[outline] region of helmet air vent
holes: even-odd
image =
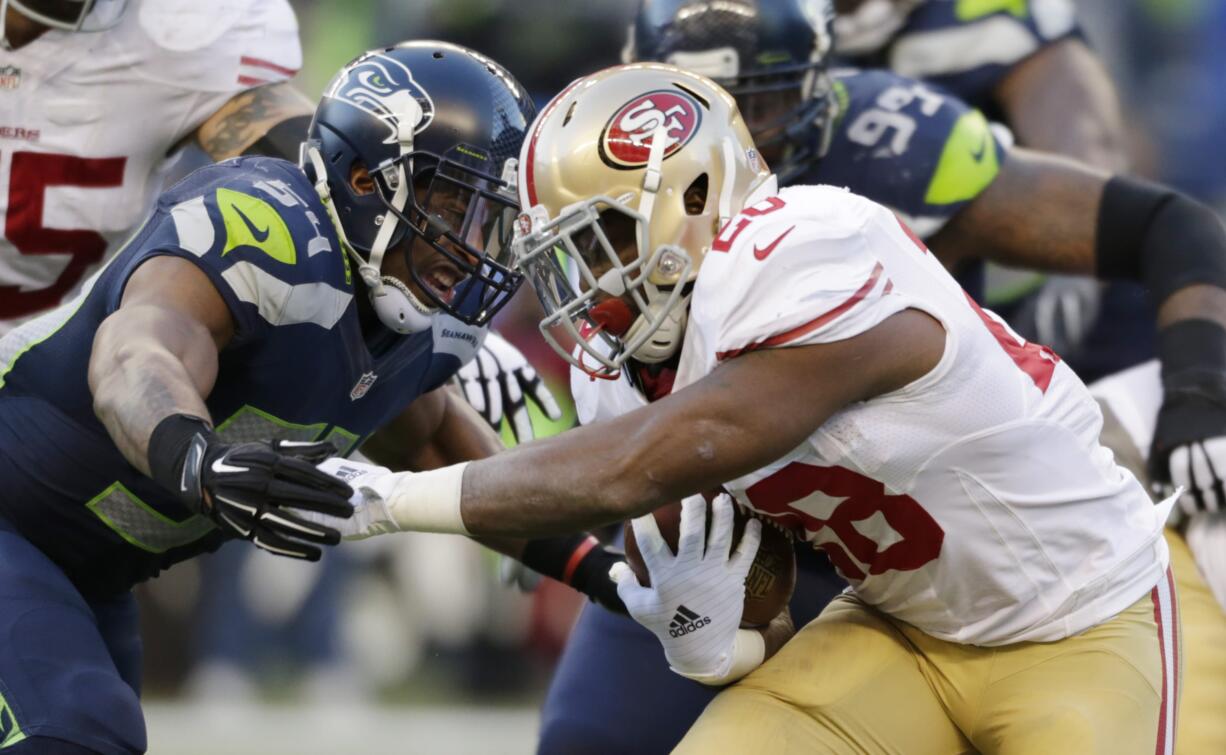
[[[672,82],[674,86],[688,94],[696,100],[708,111],[711,109],[709,100],[705,97],[697,92],[693,89],[678,82]]]

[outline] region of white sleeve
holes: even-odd
[[[181,125],[179,138],[189,134],[235,95],[247,89],[288,80],[302,67],[302,57],[296,17],[287,0],[227,0],[205,3],[194,0],[160,0],[144,3],[132,10],[140,15],[130,32],[142,39],[127,41],[140,43],[151,51],[150,64],[141,67],[140,74],[152,83],[166,88]]]
[[[875,223],[831,223],[785,215],[754,229],[753,235],[724,254],[708,254],[695,293],[691,326],[698,325],[704,342],[720,361],[759,348],[805,345],[843,340],[861,334],[908,306],[908,300],[896,293],[880,259],[874,253],[875,244],[896,243],[890,239],[873,237],[882,234]]]

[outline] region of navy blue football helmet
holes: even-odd
[[[415,41],[365,53],[345,66],[325,89],[303,145],[302,166],[323,200],[346,250],[354,260],[380,320],[399,334],[429,329],[434,313],[442,311],[471,325],[484,325],[510,297],[522,279],[509,268],[511,232],[518,208],[514,184],[516,157],[536,110],[524,89],[503,67],[472,50],[444,42]],[[384,255],[390,251],[404,254],[409,271],[425,302],[397,278],[382,273]],[[415,265],[412,247],[426,243],[447,263]],[[373,182],[373,191],[353,189],[354,176],[365,168]]]
[[[825,68],[831,45],[830,25],[834,15],[830,0],[642,0],[623,55],[625,62],[644,61],[666,62],[710,77],[734,95],[758,148],[784,184],[801,176],[829,145],[829,125],[834,112],[834,100]]]

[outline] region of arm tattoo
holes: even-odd
[[[310,114],[312,110],[309,102],[288,83],[283,82],[254,88],[236,95],[200,126],[196,133],[196,138],[200,146],[213,160],[217,161],[240,155],[276,125],[288,119]]]

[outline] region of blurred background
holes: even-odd
[[[339,547],[318,567],[267,556],[239,541],[206,558],[181,564],[163,577],[141,587],[146,653],[145,691],[152,753],[334,753],[339,752],[520,753],[533,751],[538,711],[549,674],[581,603],[574,593],[548,581],[530,594],[500,583],[498,558],[463,539],[428,535],[400,535]],[[1081,26],[1113,74],[1123,101],[1134,172],[1166,182],[1226,211],[1226,76],[1226,3],[1219,0],[1078,0]],[[542,104],[571,79],[617,62],[636,0],[292,0],[298,14],[305,59],[297,86],[314,99],[335,70],[364,49],[412,38],[438,38],[470,46],[508,66]],[[566,404],[565,369],[536,335],[536,310],[527,288],[501,318],[499,329],[526,353]],[[573,414],[559,423],[539,422],[538,435],[565,427]]]

